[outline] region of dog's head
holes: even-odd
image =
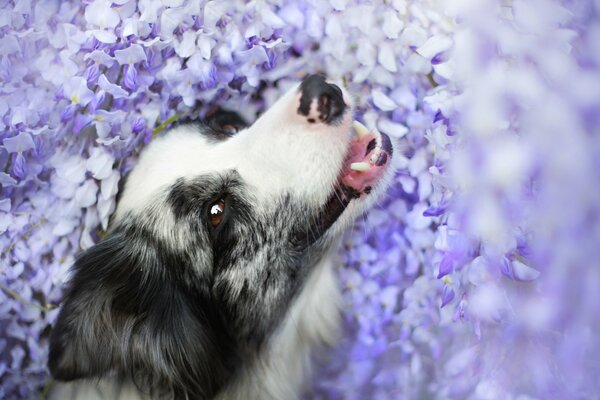
[[[242,360],[260,349],[277,327],[314,266],[327,253],[343,229],[365,210],[385,187],[392,147],[388,137],[358,125],[353,135],[351,99],[342,89],[313,74],[279,100],[251,126],[231,135],[228,128],[239,125],[239,120],[205,125],[181,125],[151,143],[142,154],[123,191],[108,237],[78,257],[62,309],[51,337],[49,367],[56,379],[67,380],[96,376],[115,371],[146,379],[197,399],[213,395],[230,378]]]

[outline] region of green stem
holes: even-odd
[[[15,240],[1,253],[0,254],[0,258],[4,257],[4,256],[9,254],[13,249],[14,247],[19,241],[26,240],[29,238],[29,234],[33,232],[34,229],[39,227],[46,223],[47,222],[46,218],[42,217],[37,223],[33,224],[21,235]]]
[[[27,304],[33,306],[37,308],[43,312],[48,313],[58,306],[51,304],[46,307],[39,304],[35,302],[29,301],[24,298],[12,289],[3,283],[0,282],[0,288],[6,293],[15,299],[23,304]]]
[[[153,136],[155,136],[162,131],[169,125],[175,122],[180,118],[180,114],[176,114],[171,117],[167,119],[160,124],[155,128],[153,130]]]
[[[435,81],[433,77],[433,73],[431,71],[430,73],[426,75],[428,81],[432,87],[433,88],[435,88],[440,85]]]
[[[54,379],[52,379],[50,378],[47,382],[45,386],[43,388],[40,394],[41,399],[47,399],[50,391],[52,387],[53,387],[55,383]]]
[[[24,304],[32,305],[42,311],[47,313],[56,308],[56,305],[50,305],[47,307],[41,305],[35,302],[28,301],[12,289],[3,283],[0,282],[0,289],[18,301]],[[0,258],[2,258],[10,253],[16,244],[17,242],[28,239],[31,232],[35,229],[46,223],[48,219],[42,218],[36,223],[31,225],[28,230],[21,235],[12,243],[0,254]]]

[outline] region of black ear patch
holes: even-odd
[[[208,287],[193,287],[177,272],[190,265],[174,265],[189,262],[185,257],[178,256],[156,238],[134,225],[118,228],[106,239],[86,251],[78,258],[74,267],[74,276],[70,283],[58,318],[50,336],[49,368],[55,379],[67,381],[82,378],[99,377],[111,371],[132,378],[145,393],[151,390],[170,391],[177,398],[211,399],[231,377],[239,364],[237,346],[224,327],[218,309],[212,300]]]
[[[233,111],[226,110],[219,108],[214,108],[208,112],[203,120],[194,119],[190,117],[184,118],[177,121],[176,126],[183,125],[197,125],[199,133],[203,135],[213,142],[220,142],[228,139],[235,135],[238,132],[248,127],[248,123],[241,117],[241,115]]]
[[[208,113],[205,118],[205,124],[215,131],[223,133],[230,136],[248,127],[247,122],[238,113],[218,108]]]
[[[332,84],[328,84],[323,76],[317,74],[313,74],[305,78],[300,86],[301,98],[298,110],[298,114],[306,116],[309,123],[313,123],[317,122],[315,118],[309,116],[312,102],[316,100],[317,102],[318,119],[322,122],[328,124],[333,124],[339,121],[344,112],[347,107],[343,99],[343,95],[341,89],[337,86]]]

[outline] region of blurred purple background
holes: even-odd
[[[98,0],[94,1],[0,0],[0,369],[0,399],[35,398],[48,387],[47,338],[74,255],[98,241],[114,208],[118,185],[145,144],[176,118],[201,115],[214,105],[238,109],[251,121],[297,79],[312,71],[343,80],[358,99],[359,119],[401,142],[403,156],[396,157],[397,176],[388,196],[346,235],[340,254],[340,280],[345,292],[345,333],[337,348],[322,360],[305,397],[324,399],[600,399],[600,55],[600,0],[490,0],[286,1]]]

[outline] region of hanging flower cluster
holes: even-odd
[[[600,302],[594,282],[599,282],[600,204],[598,157],[600,153],[600,90],[599,7],[589,2],[466,1],[453,4],[409,5],[409,13],[428,33],[431,48],[445,50],[431,59],[424,72],[433,71],[434,87],[419,86],[426,92],[416,96],[415,109],[422,109],[426,117],[424,137],[410,123],[413,113],[398,121],[409,126],[409,157],[386,201],[347,237],[342,278],[346,285],[350,337],[326,369],[332,375],[315,383],[322,398],[371,399],[409,398],[476,399],[593,398],[600,388],[593,372],[599,370],[600,343],[593,336],[600,324],[597,312]],[[376,108],[397,115],[403,104],[393,98],[396,89],[388,84],[383,90],[388,99],[383,104],[381,94],[371,93]],[[454,22],[447,39],[434,32],[448,20]],[[423,45],[413,50],[417,54],[430,47]],[[407,80],[397,84],[406,88]]]
[[[329,399],[455,398],[466,399],[590,398],[599,391],[600,343],[593,333],[599,330],[600,191],[600,4],[589,0],[483,1],[399,0],[376,2],[353,0],[274,1],[96,0],[78,2],[14,0],[0,3],[0,398],[33,398],[48,388],[47,339],[74,256],[99,240],[114,209],[120,179],[130,170],[143,146],[180,117],[198,117],[215,105],[240,110],[249,122],[304,74],[317,71],[345,82],[358,101],[360,119],[397,140],[396,177],[387,197],[346,235],[341,252],[340,278],[345,298],[345,335],[316,376],[307,397]]]

